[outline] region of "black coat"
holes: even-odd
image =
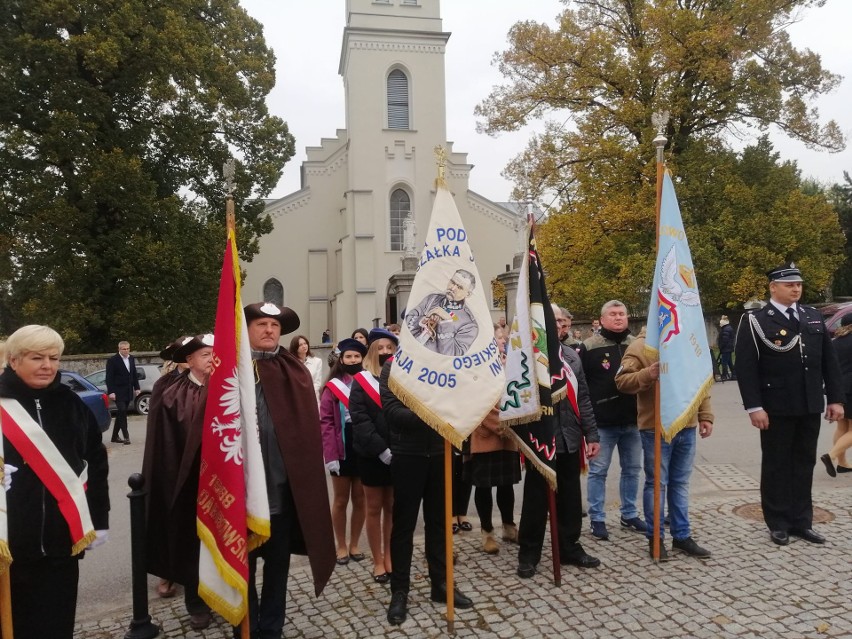
[[[354,449],[357,454],[363,457],[376,458],[389,447],[390,436],[389,431],[382,408],[376,404],[364,390],[356,379],[352,385],[349,400],[349,409],[351,417],[354,439]]]
[[[17,400],[30,416],[38,422],[74,472],[79,475],[88,463],[88,476],[86,496],[92,522],[95,530],[106,530],[109,526],[108,462],[99,427],[92,412],[73,391],[61,384],[59,374],[46,389],[31,389],[8,366],[0,377],[0,396]],[[57,502],[30,466],[5,437],[3,443],[6,463],[19,468],[12,475],[12,485],[6,493],[10,551],[15,562],[33,561],[47,557],[71,557],[72,546],[69,528],[59,509]]]
[[[833,346],[821,314],[812,307],[799,305],[800,328],[795,326],[770,303],[760,310],[747,313],[742,317],[737,334],[736,351],[737,380],[745,409],[761,407],[768,413],[783,416],[801,416],[823,412],[825,392],[829,403],[843,403],[845,399],[840,370]],[[757,326],[752,328],[750,317],[755,318]],[[795,342],[801,330],[801,345]]]
[[[384,416],[389,426],[390,440],[390,448],[393,455],[406,455],[431,456],[444,454],[444,440],[440,435],[400,401],[389,388],[388,381],[392,360],[385,363],[383,367],[380,379],[380,392]]]
[[[598,428],[637,425],[637,412],[635,396],[619,392],[615,383],[615,376],[621,364],[621,360],[628,346],[635,338],[626,331],[619,333],[614,333],[602,327],[599,334],[593,335],[580,346],[578,352],[585,375]]]
[[[852,332],[835,338],[832,343],[837,357],[842,377],[842,388],[845,395],[845,403],[847,407],[852,406]]]
[[[730,353],[734,352],[735,344],[735,333],[733,327],[729,324],[728,324],[721,328],[718,338],[718,346],[720,353]]]
[[[120,354],[115,354],[107,360],[106,367],[106,378],[107,394],[115,394],[116,400],[123,401],[129,403],[133,401],[134,395],[134,391],[140,388],[136,370],[135,359],[132,355],[129,358],[130,370],[127,369]]]

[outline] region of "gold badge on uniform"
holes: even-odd
[[[787,333],[785,329],[783,329],[780,331],[780,335],[785,336]]]

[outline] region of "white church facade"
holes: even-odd
[[[434,181],[437,174],[434,148],[440,144],[447,149],[446,179],[467,231],[487,299],[491,303],[495,320],[501,313],[492,297],[491,280],[507,270],[518,250],[521,219],[515,206],[495,203],[467,188],[472,168],[465,153],[454,151],[447,139],[444,53],[451,34],[442,30],[439,0],[346,0],[347,17],[339,69],[345,92],[346,128],[310,147],[301,168],[301,189],[266,205],[275,229],[260,240],[260,251],[251,263],[242,264],[247,274],[242,296],[246,303],[263,299],[291,307],[302,318],[299,332],[317,344],[323,331],[329,329],[336,342],[360,326],[367,328],[400,321],[428,223],[435,194]]]

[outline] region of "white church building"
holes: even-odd
[[[260,251],[251,263],[242,264],[247,274],[242,299],[247,303],[263,299],[291,307],[302,318],[299,332],[318,344],[323,331],[329,328],[335,341],[349,336],[353,329],[400,322],[430,217],[437,171],[434,148],[442,144],[447,150],[446,178],[468,234],[487,299],[492,304],[494,319],[505,313],[496,309],[501,300],[492,299],[491,280],[507,270],[518,250],[521,219],[516,205],[495,203],[468,189],[472,166],[464,153],[453,150],[446,131],[445,52],[451,34],[442,30],[439,0],[346,0],[346,17],[339,68],[345,94],[345,129],[309,148],[301,169],[301,189],[266,205],[273,222],[274,230],[260,239]]]

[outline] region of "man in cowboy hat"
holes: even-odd
[[[308,554],[316,596],[322,592],[334,568],[336,557],[327,490],[318,410],[311,375],[299,359],[278,345],[281,335],[294,332],[300,325],[299,317],[291,309],[266,302],[247,305],[244,310],[256,376],[257,411],[262,455],[264,461],[271,518],[271,538],[249,554],[249,611],[251,635],[261,637],[280,637],[284,626],[288,577],[291,554]],[[259,597],[255,582],[258,557],[263,558],[263,586]],[[239,628],[234,628],[234,637],[240,637]]]
[[[208,380],[213,368],[213,334],[184,337],[172,353],[172,362],[187,365],[187,369],[151,401],[148,417],[148,434],[143,461],[143,471],[148,487],[147,504],[146,549],[147,571],[166,581],[183,584],[186,609],[190,615],[190,625],[195,630],[207,628],[212,620],[209,608],[198,593],[199,540],[196,531],[196,509],[200,468],[200,450]]]
[[[777,267],[768,272],[770,300],[762,309],[746,313],[739,324],[736,345],[737,380],[744,405],[753,426],[759,429],[762,454],[761,481],[761,501],[765,521],[770,531],[770,538],[776,545],[788,545],[790,534],[820,545],[826,540],[812,529],[813,513],[811,491],[821,413],[825,405],[823,394],[827,396],[826,420],[833,421],[844,417],[844,395],[841,384],[841,374],[832,343],[821,314],[814,308],[799,304],[803,283],[800,270],[792,262]]]

